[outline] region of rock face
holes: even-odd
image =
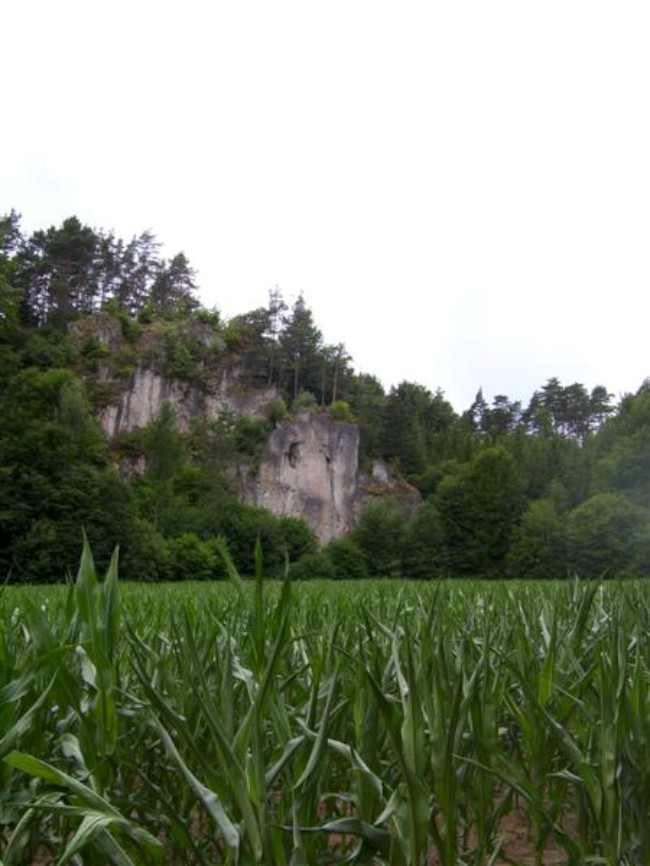
[[[257,415],[262,413],[265,406],[278,399],[278,392],[274,386],[263,389],[245,389],[238,384],[237,368],[227,367],[220,372],[219,376],[211,381],[206,392],[176,379],[170,379],[145,364],[138,364],[118,402],[105,407],[99,414],[99,420],[103,430],[109,437],[138,428],[147,426],[159,416],[164,402],[169,402],[175,409],[179,430],[186,432],[192,419],[198,417],[214,420],[221,414],[227,411],[237,415]]]
[[[224,414],[263,416],[268,406],[280,398],[276,387],[253,388],[242,385],[241,367],[226,356],[223,340],[210,324],[194,321],[179,324],[170,336],[169,325],[161,331],[159,326],[144,327],[127,338],[118,319],[103,312],[71,324],[71,337],[83,352],[91,348],[97,363],[86,373],[104,388],[105,398],[97,417],[107,437],[145,427],[157,419],[166,401],[174,408],[179,429],[185,432],[194,418],[213,420]],[[419,501],[419,493],[396,474],[382,461],[376,461],[369,476],[358,472],[359,427],[352,423],[335,422],[324,411],[304,411],[272,432],[266,444],[256,475],[251,478],[249,465],[233,466],[233,483],[239,488],[241,500],[279,515],[302,518],[322,544],[345,534],[355,525],[364,503],[388,496],[409,507]],[[193,375],[179,378],[170,362],[170,343],[193,347]],[[145,469],[142,455],[127,471],[138,475]]]
[[[388,497],[407,508],[411,508],[421,502],[421,496],[418,490],[407,482],[404,478],[394,472],[384,460],[379,459],[374,461],[371,474],[359,474],[358,481],[358,499],[362,505],[380,499]]]
[[[341,536],[353,526],[357,513],[357,492],[359,429],[355,424],[334,422],[326,413],[302,412],[289,424],[276,429],[269,438],[261,462],[257,478],[249,486],[246,497],[248,503],[266,509],[280,516],[292,516],[301,517],[322,543]]]
[[[69,332],[72,340],[83,353],[91,347],[97,359],[96,366],[84,373],[104,385],[107,395],[103,407],[98,413],[98,421],[108,437],[145,427],[158,418],[164,402],[169,402],[175,410],[178,426],[182,432],[187,431],[193,418],[201,417],[211,421],[227,411],[235,415],[262,415],[265,408],[279,397],[277,387],[252,388],[242,385],[241,366],[225,356],[225,342],[212,325],[196,320],[173,324],[154,323],[126,336],[121,320],[105,312],[99,312],[70,323]],[[190,366],[180,378],[171,361],[175,349],[183,351]]]

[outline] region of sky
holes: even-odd
[[[302,292],[327,342],[344,342],[358,371],[377,375],[387,388],[405,379],[443,391],[459,412],[468,407],[477,391],[525,401],[553,375],[564,384],[605,385],[616,397],[636,390],[650,373],[650,51],[650,3],[589,0],[399,0],[228,0],[170,2],[141,0],[23,0],[5,4],[2,14],[4,80],[0,145],[0,213],[16,208],[27,231],[59,224],[69,215],[126,239],[151,228],[169,257],[183,250],[198,273],[202,302],[229,317],[267,304],[269,288],[279,287],[290,303]]]

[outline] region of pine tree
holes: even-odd
[[[322,334],[314,323],[312,311],[307,307],[302,292],[293,305],[291,313],[281,337],[280,344],[285,364],[290,376],[289,389],[294,400],[301,389],[310,390],[316,397],[319,391],[320,377],[319,378],[320,366],[319,359],[322,347]]]

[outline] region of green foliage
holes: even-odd
[[[194,318],[181,318],[166,321],[154,320],[148,329],[148,354],[151,359],[164,373],[167,377],[189,383],[198,390],[204,390],[207,386],[207,376],[209,368],[214,368],[217,364],[223,348],[223,343],[218,333],[211,329],[200,325]]]
[[[507,570],[511,577],[537,579],[558,579],[566,576],[568,569],[566,520],[558,513],[551,500],[538,500],[530,504],[514,534],[510,551],[507,560]]]
[[[195,533],[184,533],[179,536],[171,538],[167,543],[169,566],[171,577],[175,580],[200,580],[223,579],[226,575],[225,569],[216,540],[212,539],[203,542]]]
[[[313,409],[317,408],[317,400],[313,393],[303,389],[298,392],[292,403],[292,410],[296,412]]]
[[[584,443],[592,432],[597,429],[606,417],[612,412],[611,397],[603,386],[596,386],[590,394],[581,383],[577,383],[567,386],[562,386],[558,378],[554,377],[547,381],[541,390],[534,393],[522,419],[529,429],[535,432],[552,432]]]
[[[36,366],[42,368],[62,368],[72,366],[77,358],[77,352],[66,333],[50,328],[43,328],[32,333],[27,342],[23,351],[23,363],[27,366]]]
[[[219,511],[214,514],[214,534],[223,536],[227,541],[227,547],[238,570],[245,575],[253,575],[255,571],[254,549],[256,541],[259,541],[263,553],[266,573],[271,576],[282,576],[287,559],[291,561],[303,555],[312,553],[315,549],[315,541],[312,535],[302,522],[289,518],[278,518],[266,511],[246,507],[236,502],[232,501],[228,503],[220,503]]]
[[[371,467],[372,459],[381,456],[381,434],[385,397],[382,385],[375,377],[367,375],[358,375],[349,378],[346,384],[346,396],[360,430],[360,466],[365,472]]]
[[[237,452],[233,434],[237,418],[233,413],[223,411],[213,422],[200,417],[193,419],[187,439],[187,447],[195,465],[203,469],[205,477],[216,476],[221,477],[237,458]]]
[[[440,459],[445,453],[455,418],[453,410],[441,391],[431,394],[425,387],[409,382],[403,382],[396,388],[392,388],[386,400],[382,417],[381,440],[382,457],[397,461],[401,470],[412,480],[425,472],[428,465]]]
[[[329,559],[333,568],[333,577],[338,580],[364,579],[369,576],[367,561],[360,547],[350,536],[330,541],[325,550],[325,554]]]
[[[238,454],[253,461],[259,460],[271,428],[268,420],[251,416],[241,416],[235,423],[233,433],[234,444]]]
[[[445,533],[442,521],[437,508],[433,502],[425,502],[417,508],[406,523],[403,535],[402,572],[405,577],[421,579],[429,579],[440,576],[445,571],[446,563]]]
[[[406,521],[406,515],[402,507],[389,500],[370,503],[363,509],[358,524],[351,533],[351,540],[357,544],[365,558],[369,575],[373,577],[401,576],[401,562],[403,539]]]
[[[22,237],[20,229],[20,217],[13,209],[10,214],[0,217],[0,339],[7,339],[15,335],[17,329],[20,300],[20,290],[15,284],[15,254],[22,242]]]
[[[198,308],[198,302],[195,297],[196,288],[195,273],[186,256],[181,252],[159,266],[150,290],[150,303],[155,311],[164,317],[170,319],[185,318]]]
[[[353,423],[354,419],[349,404],[343,400],[338,400],[331,404],[329,408],[330,417],[337,422]]]
[[[193,314],[193,318],[202,323],[210,325],[217,329],[221,324],[221,317],[219,311],[216,307],[209,309],[199,307]]]
[[[553,434],[543,433],[531,435],[521,429],[511,437],[506,446],[517,462],[527,498],[536,499],[549,497],[552,490],[561,484],[563,491],[564,507],[569,510],[589,495],[591,482],[591,450],[580,446],[577,441]]]
[[[310,553],[304,555],[297,561],[292,564],[289,571],[290,578],[293,580],[329,580],[335,578],[335,571],[332,562],[326,553]]]
[[[149,427],[145,435],[144,444],[147,463],[146,480],[150,485],[153,492],[153,509],[152,518],[155,526],[157,524],[163,503],[169,496],[173,480],[185,460],[184,445],[177,429],[175,413],[170,403],[164,402],[158,418]]]
[[[277,427],[287,416],[287,407],[285,401],[282,399],[273,401],[267,405],[265,412],[267,419],[273,428]]]
[[[524,503],[521,479],[514,458],[500,445],[486,447],[477,453],[468,466],[462,468],[457,476],[449,475],[439,484],[435,498],[445,535],[447,567],[451,573],[493,576],[502,572],[515,526],[521,514]]]
[[[58,228],[52,226],[45,231],[41,230],[34,232],[31,237],[22,243],[15,257],[15,281],[23,291],[22,314],[24,321],[38,326],[49,325],[62,329],[79,314],[90,312],[95,302],[98,283],[95,277],[96,262],[100,247],[98,235],[88,226],[83,226],[76,217],[70,217]]]
[[[326,558],[300,561],[311,581],[265,584],[258,550],[255,582],[245,582],[219,544],[229,582],[154,587],[119,585],[115,555],[101,581],[86,543],[75,582],[60,588],[6,588],[0,599],[0,857],[10,866],[56,857],[62,862],[231,866],[354,863],[451,866],[503,862],[631,864],[650,862],[650,841],[645,834],[650,798],[648,761],[650,680],[650,614],[645,583],[525,582],[405,584],[313,580]],[[196,538],[178,542],[197,555]]]
[[[650,508],[650,385],[646,382],[635,395],[628,395],[623,399],[618,414],[604,424],[592,446],[597,461],[596,470],[597,484],[601,490],[611,490],[623,493],[640,505]]]
[[[8,345],[3,345],[0,340],[0,393],[4,392],[8,389],[11,382],[21,368],[21,358],[20,354]]]
[[[314,395],[318,394],[321,383],[323,360],[321,355],[322,345],[322,334],[314,323],[312,311],[307,307],[304,297],[300,294],[293,305],[291,312],[279,337],[279,347],[283,361],[283,365],[288,372],[287,385],[292,398],[295,402],[301,390],[309,391]]]
[[[198,384],[200,376],[200,370],[191,348],[188,344],[175,341],[169,341],[167,345],[166,366],[166,371],[170,378],[193,382]]]
[[[127,342],[134,345],[143,333],[142,324],[132,317],[129,313],[127,309],[117,298],[113,297],[108,299],[103,303],[101,308],[103,313],[106,313],[119,321],[121,328],[122,335]]]
[[[277,521],[280,551],[284,553],[288,561],[293,562],[305,555],[315,553],[317,549],[316,539],[303,520],[293,517],[280,517]]]
[[[78,558],[81,542],[81,527],[86,525],[101,563],[107,563],[114,545],[118,543],[127,548],[132,544],[132,529],[134,517],[133,499],[128,488],[114,473],[77,464],[67,467],[60,473],[56,487],[49,487],[44,476],[34,473],[23,478],[19,484],[1,497],[7,543],[4,568],[11,571],[12,582],[35,582],[60,581]],[[20,497],[20,505],[13,508],[15,497]]]
[[[110,357],[110,351],[105,345],[93,337],[91,335],[84,343],[80,351],[80,353],[85,359],[95,360]]]
[[[650,568],[650,511],[632,503],[619,494],[600,493],[580,504],[569,516],[567,528],[570,565],[579,576],[590,578],[605,576],[642,576],[647,574]]]
[[[144,582],[156,582],[173,578],[167,540],[154,526],[151,522],[141,517],[136,517],[133,521],[133,528],[130,543],[122,549],[121,564],[122,574],[126,580]]]
[[[0,398],[0,529],[0,568],[5,574],[10,570],[16,581],[58,579],[77,559],[82,525],[91,526],[101,556],[105,555],[127,535],[132,505],[129,491],[107,465],[105,444],[91,416],[83,383],[69,370],[52,369],[42,370],[31,367],[14,374]],[[107,535],[113,537],[106,546]]]
[[[231,350],[235,350],[239,348],[243,339],[244,331],[244,324],[237,316],[227,322],[224,329],[223,334],[227,349]]]
[[[228,323],[225,334],[226,345],[234,354],[239,364],[244,384],[251,386],[262,386],[271,383],[270,373],[274,351],[274,342],[269,343],[267,336],[269,325],[269,314],[265,309],[260,308],[246,314],[235,317]]]
[[[430,398],[428,390],[419,385],[403,382],[396,388],[391,389],[386,402],[383,416],[382,439],[383,456],[388,459],[395,459],[403,472],[407,474],[417,474],[423,471],[427,462],[426,423],[424,417]]]

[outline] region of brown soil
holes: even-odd
[[[56,857],[46,847],[39,847],[33,860],[31,861],[30,866],[49,866],[56,862]]]
[[[499,824],[498,837],[502,840],[499,853],[503,855],[494,860],[494,866],[510,866],[513,862],[521,866],[535,866],[536,862],[535,839],[523,810],[514,810],[503,817]],[[563,848],[554,841],[552,834],[543,850],[542,859],[543,866],[564,866],[567,862],[567,855]],[[432,851],[428,859],[428,866],[439,866],[440,861],[436,852]],[[473,840],[470,833],[470,847]]]
[[[536,858],[534,838],[523,810],[514,810],[503,817],[499,825],[499,836],[502,840],[500,852],[503,856],[495,861],[494,866],[509,866],[513,863],[523,866],[535,866]],[[543,866],[565,866],[568,857],[561,846],[551,836],[543,852],[542,859]],[[351,850],[350,846],[354,846],[354,838],[332,834],[329,840],[332,850],[339,856]],[[58,859],[44,846],[40,846],[36,855],[28,866],[50,866]],[[432,850],[428,858],[428,866],[439,866],[440,862],[436,852]],[[349,807],[339,810],[344,814],[351,814]],[[470,833],[469,843],[471,848],[475,841]],[[326,816],[320,815],[321,820]]]

